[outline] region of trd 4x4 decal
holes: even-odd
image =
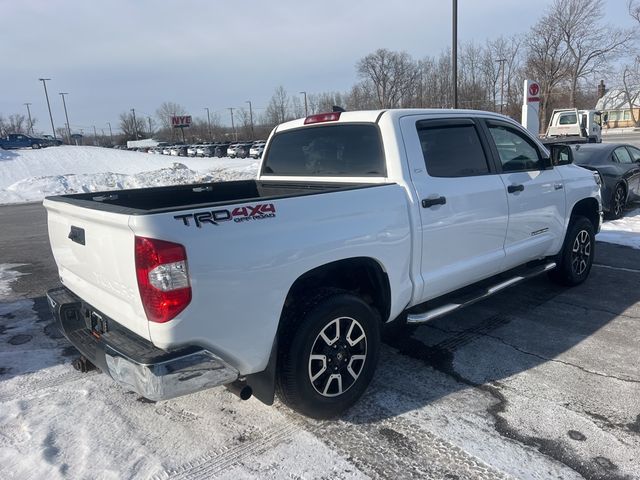
[[[210,224],[217,225],[221,222],[229,221],[242,222],[272,218],[276,216],[276,210],[274,204],[258,204],[254,206],[248,205],[231,209],[233,210],[223,209],[178,215],[174,216],[174,219],[182,221],[185,226],[191,226],[192,222],[196,227],[201,228],[203,224]]]

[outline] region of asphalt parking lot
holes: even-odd
[[[640,251],[599,242],[591,276],[585,284],[573,289],[560,288],[540,277],[457,313],[418,328],[412,334],[390,341],[383,349],[379,370],[365,397],[346,415],[337,421],[316,422],[298,416],[280,404],[267,408],[254,399],[242,402],[221,388],[154,405],[128,400],[127,394],[102,375],[74,373],[69,363],[73,354],[60,336],[52,333],[44,292],[57,284],[56,268],[48,246],[45,212],[39,203],[0,207],[0,264],[15,264],[22,275],[12,286],[13,292],[0,302],[0,308],[31,300],[36,318],[19,331],[31,341],[15,344],[17,314],[0,310],[0,403],[3,409],[20,408],[25,430],[45,403],[68,403],[92,385],[101,393],[86,408],[94,408],[100,403],[121,405],[103,422],[114,432],[98,440],[88,437],[81,440],[92,446],[91,456],[121,477],[194,478],[316,478],[318,470],[323,478],[539,478],[640,479],[640,292]],[[47,446],[18,436],[15,425],[1,424],[0,429],[0,452],[5,448],[43,449],[46,462],[64,462],[70,477],[74,477],[70,451],[47,456]],[[34,346],[55,352],[42,366],[27,361],[21,371],[1,363],[20,354],[27,357]],[[163,451],[164,444],[150,425],[166,420],[165,431],[179,439],[199,439],[182,450]],[[119,445],[128,434],[142,444],[123,461]],[[287,454],[302,438],[316,446],[313,452]],[[55,369],[56,378],[43,378],[46,367]],[[137,470],[125,468],[134,461]]]

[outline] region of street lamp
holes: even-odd
[[[250,116],[251,137],[251,138],[253,141],[255,137],[254,132],[253,118],[252,111],[252,105],[251,101],[244,102],[249,104]]]
[[[452,71],[453,105],[456,110],[458,107],[458,98],[457,75],[457,8],[458,4],[457,0],[453,0],[452,11]]]
[[[207,113],[208,127],[208,133],[210,141],[213,141],[211,129],[210,112],[208,107],[203,108],[205,109]]]
[[[138,139],[138,134],[137,123],[135,115],[135,109],[133,108],[129,110],[131,111],[133,116],[133,120],[135,136],[135,137],[136,142],[139,138]]]
[[[66,122],[68,139],[68,143],[71,144],[71,136],[69,122],[68,116],[65,99],[65,95],[69,95],[68,94],[67,92],[60,92],[59,95],[61,95],[63,102],[64,109],[65,113]]]
[[[56,136],[55,129],[53,121],[52,116],[48,94],[46,86],[46,81],[50,81],[52,79],[46,78],[39,78],[39,81],[42,81],[43,83],[48,109],[53,133],[53,137],[54,139],[58,138]]]
[[[24,104],[27,108],[29,123],[28,134],[29,132],[33,135],[34,134],[33,129],[33,125],[30,110],[29,105],[30,107],[31,103],[24,103]]]
[[[305,113],[305,117],[309,116],[308,115],[308,108],[307,97],[307,93],[308,92],[304,91],[299,92],[299,93],[304,95]]]
[[[504,95],[504,74],[505,64],[507,60],[507,59],[502,58],[504,59],[499,59],[495,61],[499,63],[500,63],[501,71],[501,87],[500,106],[500,111],[501,115],[503,113]]]
[[[238,140],[237,131],[236,133],[234,122],[233,112],[234,108],[233,107],[229,107],[231,118],[232,130],[234,133],[236,143]]]

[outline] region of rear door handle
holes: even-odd
[[[425,208],[429,208],[436,205],[442,205],[446,204],[446,197],[442,196],[439,196],[441,197],[430,199],[422,199],[422,207]]]
[[[509,185],[507,188],[508,192],[511,193],[519,192],[524,190],[524,185],[520,184],[515,184],[513,185]]]

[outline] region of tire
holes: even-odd
[[[39,149],[41,148],[40,144],[34,143],[36,144],[32,144],[32,149]]]
[[[587,278],[590,272],[592,266],[595,253],[595,237],[594,228],[591,222],[585,217],[579,216],[573,218],[569,226],[562,249],[557,258],[557,267],[549,273],[550,278],[557,283],[567,286],[575,286],[584,282]]]
[[[626,203],[626,192],[625,188],[623,184],[617,184],[612,194],[609,213],[608,212],[608,217],[612,219],[618,219],[622,217],[624,212],[624,207]]]
[[[317,419],[326,419],[338,416],[354,404],[363,394],[373,377],[378,360],[380,347],[380,318],[377,312],[356,295],[335,291],[322,291],[299,307],[291,309],[281,328],[276,390],[283,403],[302,414]]]

